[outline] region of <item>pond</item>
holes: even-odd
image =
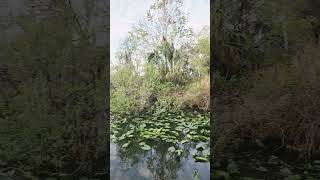
[[[187,114],[183,113],[173,113],[163,112],[161,113],[136,117],[113,117],[111,121],[111,127],[110,162],[111,179],[116,180],[125,180],[129,179],[142,180],[194,180],[198,179],[205,180],[210,179],[210,166],[208,160],[210,155],[209,142],[209,136],[210,132],[209,123],[209,114],[191,113]]]

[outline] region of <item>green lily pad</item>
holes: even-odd
[[[177,154],[177,156],[181,156],[181,155],[183,152],[183,150],[179,149],[175,151]]]
[[[173,147],[169,147],[168,150],[170,152],[175,152],[175,147],[171,146]]]
[[[146,151],[150,150],[151,148],[149,145],[145,144],[140,148]]]
[[[122,145],[122,148],[126,148],[130,145],[131,141],[128,142]]]
[[[196,162],[208,162],[209,161],[206,157],[196,156],[195,159]]]
[[[179,143],[181,144],[183,144],[189,141],[185,139],[186,140],[183,140]]]
[[[120,140],[120,141],[125,139],[125,135],[124,133],[121,137],[120,136],[118,140]]]

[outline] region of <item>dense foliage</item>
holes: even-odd
[[[214,170],[213,179],[234,179],[319,179],[319,168],[316,159],[320,149],[319,105],[320,101],[319,97],[320,89],[317,82],[320,80],[319,51],[320,46],[319,41],[320,6],[318,1],[308,0],[214,0],[211,7],[212,44],[211,53],[212,92],[211,99],[212,124],[211,135],[212,159]]]
[[[145,20],[135,25],[128,34],[127,38],[123,40],[117,55],[119,62],[111,73],[111,112],[116,114],[131,113],[143,113],[156,111],[173,109],[177,111],[188,109],[207,111],[209,102],[209,51],[210,47],[209,38],[209,28],[204,26],[201,32],[194,33],[192,29],[186,26],[187,21],[187,17],[181,9],[183,1],[179,0],[172,1],[158,0],[152,5],[147,13]]]
[[[188,162],[201,163],[206,173],[204,177],[209,177],[209,142],[210,128],[208,111],[209,107],[209,79],[210,52],[209,27],[205,26],[198,33],[187,26],[188,18],[182,10],[184,0],[155,0],[146,13],[146,17],[133,26],[119,47],[116,57],[118,61],[111,71],[111,91],[110,108],[112,117],[111,124],[111,146],[115,147],[115,153],[112,157],[111,168],[115,169],[114,178],[122,179],[119,174],[124,173],[131,177],[132,173],[119,170],[117,159],[126,167],[136,169],[140,166],[144,167],[150,174],[145,176],[151,179],[173,179],[202,176],[198,171],[189,172],[191,168],[197,170],[196,165],[188,165],[188,169],[182,175],[178,173]],[[139,176],[133,178],[139,179]]]
[[[17,168],[14,173],[32,172],[33,175],[58,176],[62,173],[66,176],[93,175],[106,169],[106,150],[105,145],[107,124],[105,115],[106,93],[107,57],[105,44],[96,42],[97,33],[104,33],[102,27],[92,26],[102,15],[101,8],[101,2],[95,1],[83,1],[82,7],[74,8],[79,4],[69,1],[46,1],[40,2],[26,1],[20,5],[24,8],[8,21],[3,17],[3,23],[8,23],[7,34],[11,30],[14,36],[1,38],[0,87],[0,156],[1,166],[10,167],[7,171]]]
[[[215,125],[213,130],[215,151],[223,150],[226,146],[234,148],[239,142],[248,141],[256,144],[266,148],[268,140],[272,139],[272,144],[299,152],[303,154],[312,154],[319,151],[319,126],[317,110],[319,106],[319,88],[316,82],[319,80],[318,51],[319,47],[319,4],[315,1],[304,1],[270,0],[266,1],[256,0],[215,0],[213,4],[211,17],[213,29],[212,36],[213,41],[212,50],[212,70],[214,74],[214,96],[212,96],[213,108],[215,115],[213,119]]]

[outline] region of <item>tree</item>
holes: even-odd
[[[209,31],[209,27],[204,27],[200,33],[199,33],[197,38],[197,42],[193,50],[194,54],[191,62],[192,66],[193,69],[198,76],[201,77],[209,74],[210,60],[210,46]]]
[[[128,64],[129,60],[133,64],[138,74],[143,72],[143,64],[147,62],[155,64],[160,68],[159,70],[163,80],[166,80],[174,82],[181,82],[183,74],[182,71],[188,67],[189,60],[188,56],[191,52],[193,39],[193,34],[191,29],[186,27],[187,18],[181,9],[182,5],[183,5],[181,0],[157,0],[150,8],[147,13],[146,21],[142,21],[138,24],[130,31],[128,37],[123,42],[118,52],[118,58]]]

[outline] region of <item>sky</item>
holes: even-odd
[[[156,0],[110,0],[110,41],[111,63],[113,65],[117,63],[115,55],[119,46],[121,41],[126,37],[132,26],[145,17],[146,13],[149,8]],[[210,24],[210,0],[183,0],[184,4],[183,10],[189,14],[189,21],[188,25],[192,28],[197,32],[204,26]]]

